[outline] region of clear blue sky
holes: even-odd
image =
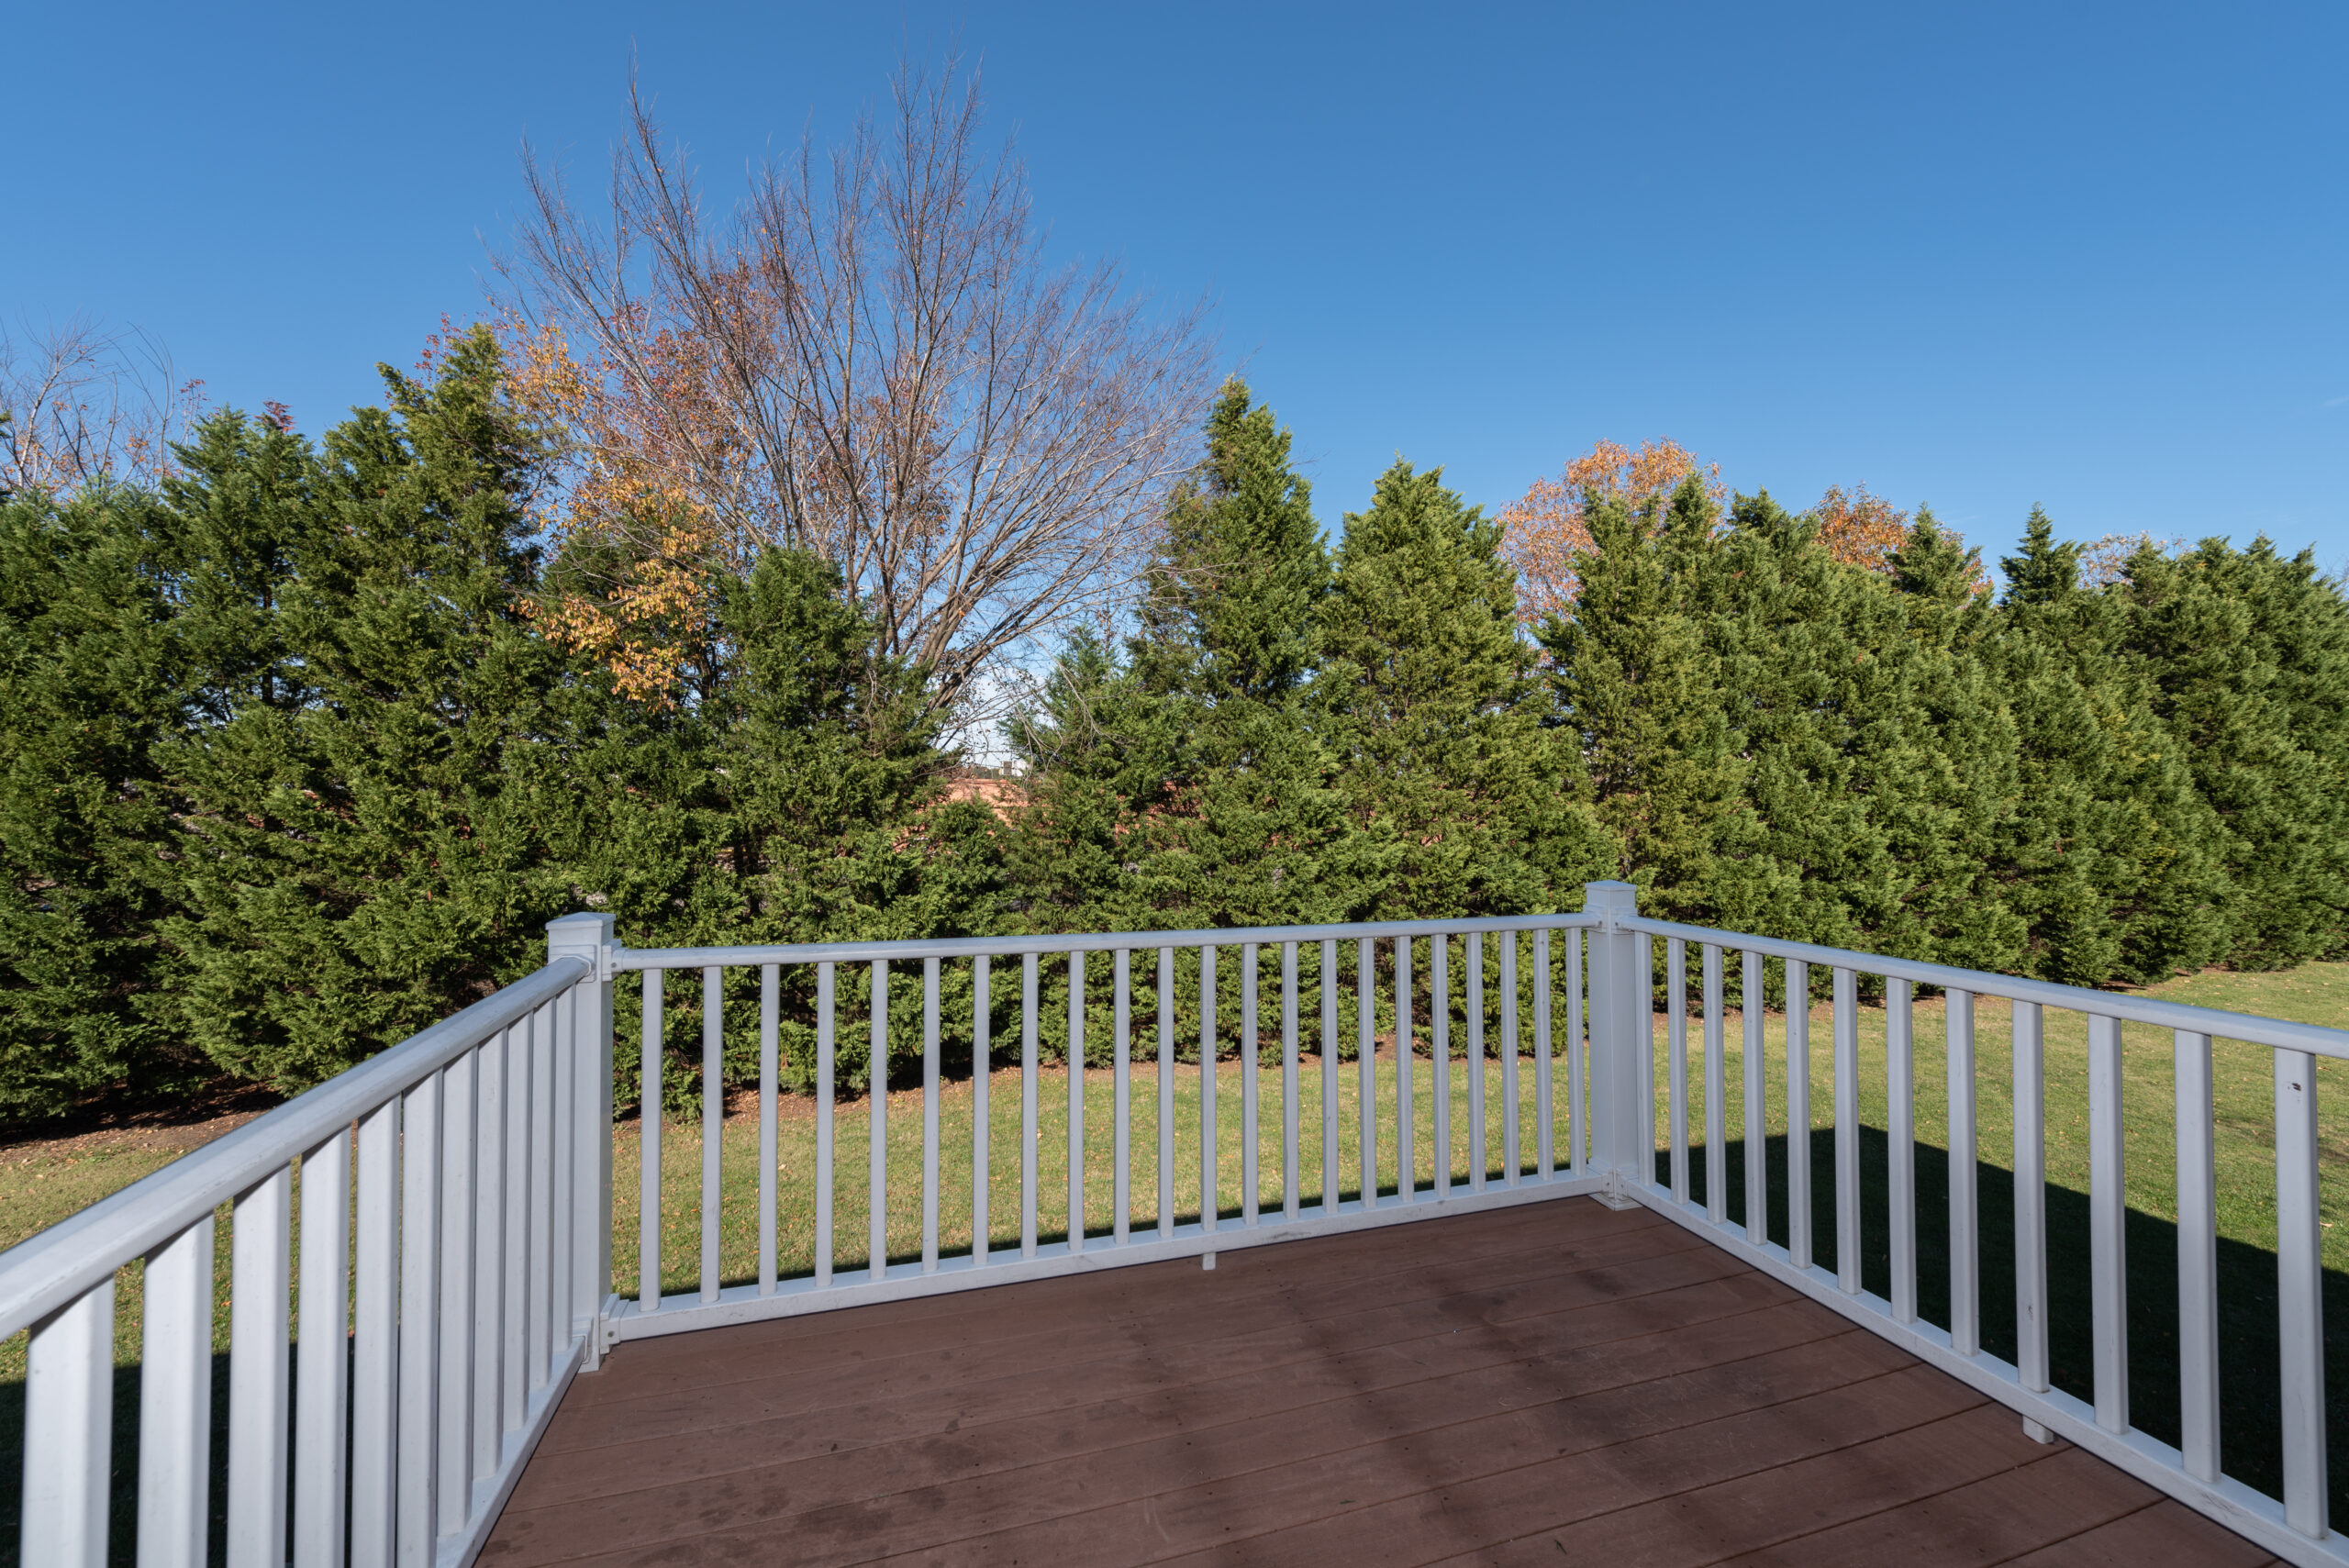
[[[1163,295],[1210,297],[1224,350],[1296,430],[1325,523],[1359,506],[1397,451],[1496,507],[1597,439],[1671,435],[1721,466],[1730,483],[1807,505],[1830,483],[1865,482],[1904,506],[1926,500],[1996,560],[2035,500],[2074,538],[2117,530],[2272,537],[2349,564],[2349,217],[2346,11],[2337,6],[461,6],[457,7],[19,6],[1,30],[14,134],[0,233],[0,312],[12,325],[75,316],[146,328],[223,402],[286,401],[307,430],[374,396],[373,361],[408,362],[440,316],[478,310],[488,253],[517,210],[524,136],[595,182],[620,124],[629,59],[720,192],[762,151],[840,127],[880,94],[902,46],[982,54],[994,129],[1017,135],[1059,250],[1118,256]]]

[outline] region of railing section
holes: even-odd
[[[614,951],[613,968],[640,973],[640,1103],[662,1105],[673,996],[698,996],[700,1127],[697,1189],[683,1216],[664,1177],[662,1118],[640,1117],[636,1295],[608,1304],[613,1340],[1116,1264],[1216,1252],[1302,1234],[1591,1190],[1580,1105],[1584,1087],[1582,914],[1467,920],[716,949]],[[729,1166],[751,1151],[724,1132],[729,971],[755,973],[758,1063],[755,1190]],[[796,978],[795,1006],[812,1014],[813,1156],[783,1172],[777,1129],[786,991]],[[864,1064],[886,1060],[893,1019],[906,1010],[920,1018],[918,1157],[891,1151],[891,1096],[871,1092]],[[725,1262],[722,1235],[745,1218],[755,1227],[755,1275]],[[888,1229],[893,1197],[918,1187],[918,1250]],[[1065,1073],[1057,1114],[1040,1100],[1049,1056],[1081,1066],[1090,1055],[1107,1065]],[[1017,1173],[996,1169],[996,1138],[1006,1117],[1016,1121]],[[863,1118],[863,1169],[847,1169],[841,1143]],[[949,1129],[941,1100],[959,1078],[968,1097]],[[681,1251],[696,1262],[685,1289],[663,1279]],[[853,1078],[842,1066],[843,1030],[863,1031]],[[1048,1019],[1047,986],[1066,995],[1063,1017]],[[662,1244],[682,1218],[698,1228],[695,1238]],[[1194,1145],[1178,1144],[1178,1114],[1196,1122]],[[1341,1097],[1351,1080],[1352,1125],[1341,1138]],[[1017,1101],[996,1079],[1016,1061]],[[970,1011],[949,1018],[948,981]],[[1045,1160],[1048,1121],[1066,1144]],[[730,1005],[746,1018],[751,1004],[742,985]]]
[[[1612,1114],[1630,1122],[1598,1167],[1609,1182],[2017,1409],[2034,1436],[2060,1435],[2131,1471],[2297,1563],[2349,1562],[2342,1537],[2329,1529],[2315,1063],[2349,1056],[2349,1034],[2335,1030],[1638,917],[1629,886],[1599,884],[1592,890],[1593,1052],[1600,1092],[1620,1094],[1625,1106],[1593,1106],[1604,1139]],[[2211,1040],[2214,1034],[2272,1049],[2275,1161],[2283,1496],[2273,1498],[2221,1473],[2216,1187]],[[2129,1402],[2123,1024],[2166,1029],[2174,1062],[2179,1442],[2173,1447],[2132,1425]],[[2050,1385],[2045,1014],[2052,1007],[2086,1018],[2088,1250],[2093,1389],[2087,1401]],[[1924,985],[1943,998],[1950,1303],[1946,1328],[1920,1318],[1917,1150],[1916,994]],[[2005,1068],[2012,1110],[2014,1361],[1984,1351],[1976,1072]],[[1859,1023],[1862,982],[1881,995],[1885,1048],[1886,1230],[1875,1236],[1863,1225]],[[1810,1015],[1817,988],[1827,994],[1834,1268],[1814,1262]],[[1783,997],[1783,1244],[1773,1240],[1764,1023],[1772,965]],[[1725,973],[1736,972],[1742,1029],[1742,1212],[1730,1212]],[[1976,1035],[1982,1001],[2006,1001],[2012,1019],[2005,1061]],[[1691,1196],[1691,1082],[1702,1083],[1704,1195]],[[1878,1240],[1888,1260],[1888,1294],[1863,1289],[1862,1256]],[[1703,1015],[1693,1063],[1687,1005],[1693,995]],[[1629,1084],[1609,1075],[1608,1060],[1632,1062]],[[1661,1011],[1645,999],[1661,984]]]
[[[1579,915],[1313,928],[627,951],[600,916],[555,922],[548,967],[0,1256],[0,1335],[29,1329],[21,1560],[95,1568],[109,1556],[117,1340],[137,1345],[137,1561],[161,1568],[205,1563],[217,1498],[234,1566],[462,1565],[473,1559],[568,1381],[618,1339],[1191,1254],[1578,1192],[1653,1207],[2017,1409],[2034,1434],[2067,1437],[2300,1564],[2349,1562],[2328,1521],[2316,1062],[2349,1055],[2343,1032],[1643,918],[1629,884],[1593,883]],[[2212,1037],[2218,1034],[2272,1050],[2283,1486],[2269,1498],[2221,1472]],[[2180,1442],[2167,1445],[2132,1424],[2128,1393],[2123,1025],[2167,1029],[2174,1050]],[[642,1104],[661,1106],[669,987],[698,987],[701,1106],[695,1289],[663,1288],[662,1118],[640,1116],[637,1296],[612,1295],[613,984],[640,973]],[[2043,1010],[2053,1006],[2086,1016],[2093,1397],[2050,1385]],[[1977,1003],[2009,1005],[2016,1359],[1982,1348]],[[1920,986],[1943,996],[1950,1322],[1920,1318],[1915,998]],[[758,1054],[754,1264],[729,1278],[725,1049],[729,968],[756,972]],[[844,1111],[839,1028],[845,986],[861,989],[868,1053],[885,1061],[896,1010],[918,1009],[920,1112],[915,1159],[893,1162],[887,1094]],[[1865,1288],[1859,1013],[1864,985],[1884,1006],[1887,1292]],[[1071,1065],[1107,1056],[1106,1128],[1079,1070],[1066,1073],[1064,1234],[1047,1240],[1041,1099],[1046,982],[1068,996],[1058,1041]],[[781,1123],[785,977],[812,970],[813,1159],[786,1173]],[[1827,996],[1834,1268],[1814,1262],[1810,1017],[1815,969]],[[1774,963],[1783,998],[1786,1240],[1772,1240],[1765,1005]],[[226,1452],[211,1451],[220,1227],[227,1217]],[[1016,1216],[993,1214],[995,1120],[1017,1120]],[[918,1185],[918,1242],[892,1255],[890,1191]],[[941,1197],[957,1167],[968,1171],[967,1240],[949,1246]],[[1197,1175],[1178,1194],[1177,1107],[1187,1085],[1197,1126]],[[839,1168],[847,1115],[864,1117],[864,1170]],[[863,1186],[864,1236],[839,1233],[844,1184]],[[1742,1202],[1732,1214],[1729,1116],[1740,1111]],[[941,1096],[967,1077],[963,1131],[950,1138]],[[1736,976],[1740,1082],[1728,1074],[1727,1005]],[[991,1104],[1002,1059],[1017,1061],[1017,1103]],[[1341,1081],[1352,1076],[1353,1169],[1346,1171]],[[1226,1118],[1238,1121],[1237,1181],[1223,1178]],[[1235,1064],[1238,1105],[1219,1095],[1221,1062]],[[1088,1226],[1088,1200],[1106,1188],[1110,1215]],[[948,975],[970,1017],[947,1018]]]
[[[97,1568],[107,1562],[116,1516],[109,1478],[136,1472],[135,1550],[141,1568],[202,1568],[217,1502],[225,1513],[229,1568],[420,1568],[472,1562],[572,1375],[594,1360],[608,1269],[609,981],[609,920],[582,917],[555,924],[549,966],[0,1255],[0,1336],[29,1329],[20,1560],[28,1568]],[[225,1454],[212,1451],[217,1249],[228,1255]],[[117,1336],[136,1346],[136,1456],[114,1451]],[[117,1292],[127,1270],[136,1285],[136,1312]]]

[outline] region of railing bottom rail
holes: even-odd
[[[992,1252],[982,1264],[966,1256],[941,1258],[934,1271],[924,1273],[914,1263],[892,1263],[878,1281],[865,1269],[840,1271],[826,1286],[808,1277],[780,1281],[770,1294],[751,1284],[723,1288],[714,1304],[696,1297],[666,1296],[657,1309],[644,1313],[634,1299],[614,1297],[607,1306],[606,1333],[609,1343],[1076,1274],[1112,1268],[1215,1255],[1279,1242],[1339,1234],[1596,1193],[1603,1184],[1598,1177],[1527,1173],[1516,1185],[1494,1184],[1480,1192],[1458,1190],[1451,1195],[1383,1194],[1371,1207],[1349,1199],[1329,1214],[1314,1206],[1294,1221],[1272,1219],[1252,1227],[1224,1221],[1210,1232],[1196,1221],[1176,1225],[1172,1239],[1152,1236],[1114,1245],[1094,1237],[1074,1252],[1066,1241],[1040,1242],[1032,1257]]]

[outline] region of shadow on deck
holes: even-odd
[[[2076,1448],[2029,1440],[2016,1416],[1659,1217],[1574,1198],[1224,1253],[1211,1273],[1192,1262],[1152,1264],[628,1343],[571,1389],[481,1559],[498,1567],[551,1562],[845,1564],[906,1558],[935,1562],[1099,1564],[1203,1561],[1274,1565],[1803,1563],[2261,1564],[2268,1554]]]

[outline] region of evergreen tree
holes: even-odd
[[[1324,622],[1327,640],[1320,694],[1340,759],[1337,784],[1354,824],[1382,867],[1372,892],[1354,911],[1358,917],[1434,917],[1524,912],[1578,905],[1580,882],[1614,865],[1615,852],[1591,811],[1573,753],[1545,726],[1545,691],[1531,677],[1531,651],[1517,638],[1513,572],[1498,556],[1499,528],[1442,485],[1440,470],[1421,473],[1399,461],[1380,478],[1369,510],[1347,516]]]
[[[1278,427],[1272,408],[1252,403],[1249,388],[1236,380],[1227,384],[1206,422],[1206,456],[1169,504],[1166,549],[1151,572],[1135,662],[1147,684],[1156,690],[1183,691],[1210,705],[1243,701],[1279,706],[1296,701],[1318,666],[1320,633],[1314,613],[1330,588],[1330,565],[1310,506],[1310,484],[1290,465],[1291,433]]]
[[[1577,589],[1569,617],[1548,617],[1539,633],[1560,719],[1586,761],[1598,819],[1614,840],[1618,858],[1612,873],[1640,885],[1642,906],[1666,918],[1733,926],[1751,917],[1760,900],[1738,884],[1763,863],[1752,858],[1754,821],[1743,808],[1743,742],[1720,695],[1720,661],[1707,634],[1720,596],[1717,515],[1702,484],[1692,476],[1663,506],[1653,502],[1635,509],[1620,498],[1594,493],[1584,503],[1593,549],[1576,559]]]
[[[1019,814],[1008,841],[1013,917],[1027,929],[1043,930],[1137,930],[1185,924],[1188,914],[1179,884],[1163,884],[1151,837],[1175,757],[1185,750],[1180,714],[1163,694],[1150,695],[1114,648],[1091,628],[1080,628],[1068,638],[1035,699],[1005,725],[1005,740],[1022,764],[1030,807]]]
[[[1159,907],[1199,927],[1308,923],[1342,918],[1362,872],[1339,801],[1329,786],[1330,761],[1308,689],[1322,656],[1318,612],[1331,585],[1329,562],[1311,509],[1309,485],[1290,465],[1291,435],[1236,381],[1227,384],[1206,425],[1207,455],[1169,505],[1166,550],[1152,572],[1141,628],[1130,651],[1139,706],[1156,708],[1143,727],[1162,743],[1145,751],[1163,773],[1137,827],[1150,861],[1142,873]]]
[[[1737,499],[1722,569],[1736,584],[1734,598],[1713,624],[1714,644],[1749,761],[1746,800],[1757,824],[1753,853],[1764,863],[1742,880],[1756,897],[1751,929],[1833,945],[1865,948],[1880,913],[1898,901],[1901,878],[1874,801],[1860,785],[1865,769],[1856,726],[1880,672],[1864,670],[1862,649],[1882,639],[1885,606],[1869,594],[1865,574],[1842,567],[1820,546],[1809,520],[1786,512],[1765,494]]]
[[[2110,588],[2081,585],[2078,555],[2036,508],[1994,604],[1976,557],[1920,510],[1879,573],[1833,561],[1812,517],[1741,496],[1726,527],[1698,482],[1637,507],[1589,495],[1575,598],[1525,646],[1496,528],[1441,483],[1398,462],[1330,556],[1277,420],[1235,381],[1209,414],[1204,459],[1174,497],[1133,636],[1078,633],[1011,733],[1030,799],[1007,820],[941,789],[953,768],[921,667],[884,656],[875,622],[821,559],[772,550],[739,576],[710,563],[675,701],[635,701],[534,616],[551,582],[594,577],[626,543],[581,540],[542,563],[529,511],[545,450],[505,399],[495,342],[473,332],[313,444],[276,417],[203,420],[161,496],[112,486],[0,498],[0,1118],[50,1117],[98,1096],[182,1089],[207,1073],[298,1089],[538,965],[546,919],[583,905],[610,910],[632,945],[914,938],[1016,930],[1145,929],[1516,912],[1570,905],[1595,873],[1637,880],[1647,909],[1693,921],[2093,984],[2152,980],[2204,962],[2288,965],[2349,947],[2349,602],[2302,557],[2211,540],[2177,558],[2141,549]],[[922,1050],[920,1009],[897,990],[885,1063],[865,1062],[864,988],[844,985],[834,1014],[842,1085],[907,1073]],[[673,986],[666,1104],[698,1096],[699,987]],[[785,1084],[812,1081],[813,977],[789,971],[783,997]],[[728,1077],[747,1082],[758,1054],[754,973],[729,978]],[[1109,965],[1094,965],[1091,1041],[1108,1049]],[[1195,956],[1177,972],[1179,1037],[1197,1040]],[[942,972],[949,1033],[970,1013],[969,969]],[[1066,970],[1044,966],[1044,1017],[1064,1018]],[[997,1039],[1017,1040],[1015,991],[997,983]],[[1236,1040],[1238,992],[1225,954],[1222,1039]],[[616,1064],[624,1105],[639,1077],[627,1029]],[[1308,1014],[1321,982],[1312,944],[1299,954]]]
[[[1044,906],[1035,913],[1085,929],[1136,929],[1305,922],[1341,918],[1361,869],[1353,862],[1353,835],[1329,783],[1330,762],[1310,683],[1321,657],[1318,607],[1329,591],[1329,562],[1311,513],[1309,486],[1289,463],[1291,437],[1239,382],[1228,384],[1206,424],[1207,454],[1169,503],[1164,549],[1151,568],[1138,627],[1120,662],[1096,634],[1073,637],[1036,705],[1010,727],[1036,797],[1020,851]]]
[[[1036,801],[1019,834],[1027,882],[1041,897],[1029,915],[1082,929],[1139,929],[1302,923],[1344,919],[1364,874],[1356,837],[1330,783],[1331,760],[1310,683],[1321,659],[1318,607],[1329,592],[1330,570],[1305,481],[1290,464],[1291,436],[1236,380],[1226,386],[1206,422],[1206,455],[1169,502],[1164,548],[1148,573],[1146,596],[1122,662],[1092,634],[1073,638],[1036,706],[1014,726]],[[1318,984],[1317,956],[1304,961],[1308,1006]],[[1092,982],[1097,1009],[1110,1005],[1106,972]],[[1237,987],[1226,987],[1221,1008],[1237,1022]],[[1186,954],[1178,995],[1196,996]],[[1195,1019],[1177,1023],[1193,1039]]]
[[[2243,552],[2214,538],[2176,561],[2147,546],[2132,556],[2114,595],[2123,617],[2123,658],[2147,685],[2153,711],[2174,738],[2199,795],[2219,818],[2221,863],[2235,895],[2230,961],[2254,968],[2281,967],[2341,951],[2349,901],[2349,608],[2335,589],[2319,579],[2309,552],[2286,562],[2264,536]]]
[[[2121,662],[2117,601],[2077,584],[2077,546],[2055,541],[2050,518],[2034,506],[2021,554],[2000,562],[2009,585],[1986,654],[2005,695],[2018,735],[2017,808],[1991,858],[2006,901],[2026,923],[2025,973],[2067,983],[2148,982],[2219,959],[2229,950],[2233,893],[2220,855],[2221,827],[2196,791],[2175,740]]]
[[[941,802],[940,784],[953,757],[939,746],[940,716],[927,700],[926,672],[881,652],[879,623],[847,596],[839,570],[806,551],[769,550],[747,577],[722,584],[725,677],[699,715],[710,740],[708,808],[719,853],[711,890],[685,941],[888,940],[984,934],[991,929],[997,877],[991,812],[978,801]],[[805,968],[792,973],[784,999],[784,1075],[794,1087],[815,1082],[815,986]],[[918,1009],[900,1008],[892,1018],[890,1054],[898,1063],[919,1062],[922,1041]],[[747,1006],[728,1043],[729,1074],[755,1082],[757,1039]],[[868,1082],[869,1029],[839,1030],[841,1082]],[[969,1017],[969,971],[952,965],[941,1002],[954,1017]],[[863,1017],[863,999],[851,995],[844,1018]]]
[[[2013,921],[1983,889],[1978,855],[2002,795],[1997,766],[2003,758],[1994,706],[1948,648],[1911,627],[1911,596],[1879,573],[1836,561],[1820,540],[1816,517],[1788,514],[1765,495],[1740,498],[1711,573],[1706,633],[1730,729],[1746,765],[1733,856],[1716,856],[1704,900],[1720,924],[1846,947],[1968,961],[1993,960],[2013,944]]]
[[[183,723],[167,587],[152,556],[152,500],[126,489],[97,486],[63,500],[31,491],[0,503],[0,1123],[54,1117],[100,1092],[142,1095],[186,1084],[192,1073],[161,995],[171,969],[155,929],[169,908],[165,860],[172,801],[156,767],[155,746]]]
[[[1898,771],[1905,787],[1889,795],[1886,820],[1891,851],[1909,871],[1912,884],[1879,929],[1886,950],[1963,967],[2005,972],[2019,962],[2026,936],[2023,917],[2008,905],[1990,865],[2020,794],[2018,732],[1980,649],[1995,625],[1978,557],[1942,528],[1929,508],[1920,506],[1887,563],[1897,614],[1885,624],[1890,641],[1875,651],[1896,678],[1886,698],[1904,763]]]
[[[580,784],[555,706],[563,662],[523,615],[537,567],[525,504],[535,444],[501,402],[495,344],[478,330],[455,343],[429,384],[384,370],[390,409],[359,411],[316,451],[284,430],[224,414],[184,454],[190,476],[173,489],[188,644],[213,720],[184,735],[172,760],[189,805],[181,848],[180,914],[166,928],[187,963],[186,1031],[225,1071],[291,1090],[328,1076],[542,962],[543,923],[574,903],[561,860],[581,828]]]

